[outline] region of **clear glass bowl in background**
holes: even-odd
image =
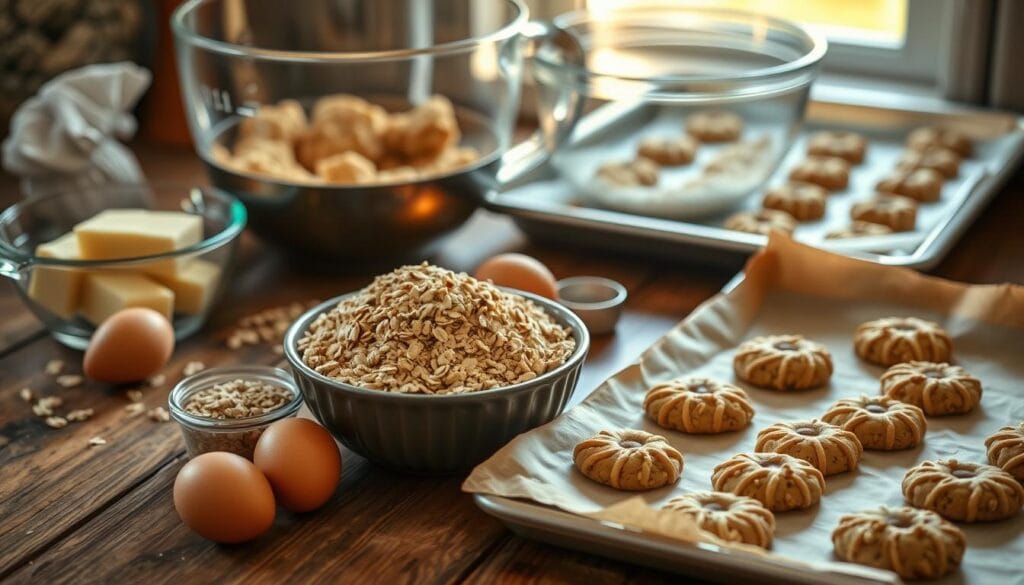
[[[246,225],[245,207],[231,195],[214,189],[155,187],[144,185],[105,185],[100,187],[43,195],[13,205],[0,214],[0,274],[13,280],[17,291],[28,308],[39,318],[58,341],[74,349],[84,349],[96,327],[76,313],[62,316],[38,302],[30,294],[33,278],[48,272],[53,276],[65,271],[84,272],[119,270],[136,270],[150,262],[172,259],[199,259],[213,264],[221,270],[216,289],[204,310],[196,314],[174,313],[172,323],[177,340],[187,337],[201,328],[217,301],[230,275],[238,237]],[[181,211],[202,215],[204,239],[200,243],[172,253],[114,260],[63,260],[35,256],[37,245],[52,241],[70,232],[77,224],[109,208],[138,208]]]
[[[306,258],[350,259],[422,257],[446,234],[462,224],[481,203],[484,192],[493,189],[501,155],[510,147],[519,100],[528,12],[520,0],[434,0],[378,0],[371,2],[304,1],[297,4],[272,0],[187,0],[172,18],[182,92],[196,150],[205,163],[212,183],[239,196],[249,209],[253,231]],[[240,121],[262,107],[287,98],[298,100],[309,113],[317,99],[335,94],[354,94],[393,111],[404,110],[436,93],[452,100],[463,135],[462,144],[475,147],[482,155],[476,163],[446,174],[389,184],[343,185],[301,183],[235,171],[218,164],[211,152],[215,145],[231,146]]]
[[[206,452],[217,451],[231,452],[251,460],[258,439],[269,425],[279,420],[295,416],[303,402],[302,396],[290,374],[283,369],[264,366],[238,366],[209,369],[186,378],[173,387],[168,399],[170,415],[180,426],[189,457],[195,457]],[[259,416],[236,419],[220,419],[196,415],[189,412],[184,408],[191,396],[202,390],[238,379],[265,383],[288,390],[292,396],[291,400],[280,408]]]
[[[570,183],[590,204],[638,214],[685,219],[728,211],[760,188],[780,162],[802,125],[810,88],[827,47],[824,38],[780,19],[748,13],[663,5],[637,6],[599,12],[576,11],[556,17],[554,25],[576,36],[587,59],[582,66],[547,60],[543,54],[535,58],[534,73],[541,90],[552,91],[569,80],[580,101],[581,115],[568,142],[556,152],[550,164],[556,174]],[[701,110],[725,110],[741,115],[746,125],[741,140],[753,146],[754,158],[739,165],[740,171],[729,176],[701,175],[700,169],[730,144],[701,145],[695,162],[682,167],[664,167],[659,186],[614,188],[594,179],[598,166],[607,161],[633,159],[639,141],[647,137],[681,137],[687,117]]]

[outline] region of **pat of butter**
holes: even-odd
[[[75,226],[74,231],[77,237],[81,258],[88,260],[105,260],[162,254],[189,247],[202,241],[202,220],[200,216],[180,212],[131,209],[111,209],[106,210]],[[171,258],[151,262],[137,267],[143,272],[154,275],[174,276],[187,259],[181,258]]]
[[[28,292],[29,297],[49,311],[67,320],[72,317],[78,305],[83,273],[77,269],[69,268],[40,266],[32,269]],[[69,233],[53,241],[39,245],[34,254],[39,257],[66,260],[79,260],[79,249],[75,234]]]
[[[203,260],[195,259],[180,267],[176,276],[153,276],[156,280],[171,290],[174,294],[174,310],[178,312],[193,315],[202,313],[209,305],[219,283],[220,269],[217,265]]]
[[[174,293],[169,289],[140,274],[115,272],[87,273],[82,284],[81,299],[79,310],[86,319],[97,326],[118,311],[131,307],[145,307],[153,309],[162,314],[170,320],[172,316],[174,301]]]

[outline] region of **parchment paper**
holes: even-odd
[[[833,555],[830,535],[841,515],[873,508],[904,505],[899,483],[908,468],[926,459],[949,458],[986,463],[984,439],[1000,427],[1024,420],[1024,287],[1007,285],[969,286],[823,252],[773,235],[766,249],[749,263],[744,281],[731,292],[718,295],[701,306],[629,366],[598,387],[584,402],[545,426],[519,436],[472,472],[463,485],[465,491],[527,499],[587,516],[634,496],[589,481],[572,467],[572,449],[577,442],[603,429],[636,428],[663,435],[685,455],[685,467],[679,484],[639,495],[651,506],[660,507],[668,498],[693,490],[709,490],[712,467],[736,453],[753,451],[757,431],[778,421],[816,418],[841,397],[879,393],[878,376],[885,370],[858,360],[852,349],[852,333],[860,322],[887,316],[917,316],[940,322],[954,339],[954,360],[983,382],[982,406],[966,416],[930,417],[923,446],[898,452],[866,451],[857,471],[828,477],[822,504],[806,511],[776,513],[777,527],[772,554],[814,562],[839,562]],[[750,427],[740,432],[708,436],[690,435],[660,428],[644,416],[642,402],[646,391],[652,384],[684,374],[706,375],[737,383],[748,391],[757,413]],[[731,365],[735,345],[754,335],[798,332],[826,345],[833,355],[835,370],[829,385],[821,389],[786,393],[757,389],[736,380]],[[1024,583],[1024,513],[998,523],[960,524],[969,542],[961,568],[940,583],[1000,584]]]

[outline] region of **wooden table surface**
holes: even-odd
[[[343,477],[335,497],[321,510],[301,516],[279,511],[272,531],[252,544],[218,546],[192,533],[179,521],[172,504],[172,483],[187,456],[176,424],[126,417],[124,391],[90,383],[77,388],[60,389],[43,368],[50,359],[65,359],[70,374],[80,372],[81,354],[58,345],[20,302],[11,283],[0,284],[0,579],[16,582],[312,582],[555,582],[620,583],[677,581],[668,574],[524,540],[476,508],[470,497],[459,490],[462,477],[425,478],[405,476],[380,469],[345,451]],[[431,261],[455,270],[472,270],[481,259],[500,251],[521,250],[543,259],[558,277],[589,273],[614,278],[627,286],[631,295],[616,335],[595,340],[572,403],[576,403],[731,279],[727,271],[530,245],[508,219],[480,211]],[[247,233],[243,237],[240,267],[230,282],[229,296],[200,335],[180,344],[165,371],[166,384],[145,391],[146,406],[165,405],[168,390],[180,377],[185,364],[196,359],[210,366],[244,363],[273,364],[281,360],[267,345],[232,351],[224,343],[237,320],[266,307],[338,294],[364,286],[373,275],[354,269],[327,276],[298,271],[280,254]],[[1023,282],[1024,271],[1024,172],[1018,172],[935,273],[944,277],[974,283]],[[195,184],[206,180],[191,150],[136,146],[146,173],[154,183]],[[64,398],[66,408],[95,408],[92,419],[57,430],[48,427],[17,394],[24,387]],[[0,202],[5,207],[17,199],[16,182],[4,175],[0,179]],[[108,444],[91,448],[87,441],[98,435]]]

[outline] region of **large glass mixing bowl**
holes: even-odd
[[[311,257],[357,259],[424,255],[438,239],[463,223],[479,205],[485,192],[494,187],[502,156],[509,148],[518,107],[524,53],[537,45],[527,39],[531,24],[521,0],[377,0],[372,2],[344,0],[187,0],[172,18],[183,95],[195,146],[214,184],[240,197],[248,207],[252,229],[296,253]],[[351,186],[299,183],[233,170],[217,162],[216,149],[230,145],[242,120],[283,99],[295,99],[309,112],[320,97],[350,93],[394,111],[403,111],[437,93],[452,101],[462,133],[462,145],[477,149],[480,159],[458,170],[424,177]],[[559,122],[545,124],[550,135]],[[565,117],[563,108],[552,115]]]
[[[567,79],[584,110],[568,141],[557,150],[550,164],[555,174],[569,183],[585,204],[629,213],[687,219],[724,213],[755,193],[776,168],[801,127],[812,81],[827,47],[824,38],[790,22],[751,13],[702,9],[663,4],[601,11],[577,11],[557,17],[553,24],[577,38],[587,59],[580,65],[538,56],[534,64],[535,77],[542,88],[563,88]],[[644,139],[678,140],[689,131],[699,142],[694,160],[687,164],[663,165],[656,185],[614,184],[601,179],[597,170],[605,163],[634,160]],[[721,142],[687,126],[697,114],[724,115],[741,120],[739,135]]]

